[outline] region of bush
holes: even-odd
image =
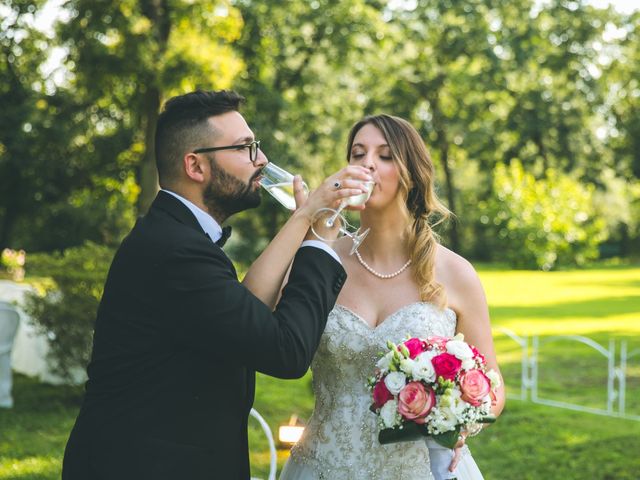
[[[53,371],[66,378],[71,378],[72,369],[85,368],[90,358],[93,328],[97,311],[108,269],[115,251],[110,248],[88,242],[81,246],[68,249],[61,254],[46,255],[42,254],[30,255],[27,265],[27,272],[32,275],[48,277],[51,281],[41,282],[39,294],[29,294],[26,299],[25,310],[30,316],[39,330],[47,335],[50,340],[49,353]]]
[[[544,179],[538,180],[524,170],[520,162],[514,161],[508,166],[498,165],[494,172],[493,195],[488,201],[480,203],[481,221],[487,228],[495,260],[503,260],[516,268],[540,268],[547,271],[558,266],[580,265],[598,257],[598,246],[606,237],[606,226],[604,221],[596,215],[593,198],[594,190],[593,185],[584,185],[576,180],[553,169],[548,170]]]

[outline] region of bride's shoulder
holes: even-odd
[[[442,245],[438,245],[435,260],[435,268],[436,280],[444,286],[449,296],[458,292],[462,293],[470,288],[476,288],[479,284],[479,278],[475,269],[471,263],[463,257]]]

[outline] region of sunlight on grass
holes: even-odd
[[[478,269],[487,294],[494,328],[498,334],[499,327],[507,328],[519,335],[588,335],[605,333],[615,336],[632,337],[636,342],[640,333],[640,268],[610,269],[578,270],[562,272],[496,271]]]
[[[489,305],[494,306],[542,306],[579,301],[611,298],[636,297],[636,301],[640,294],[640,268],[578,270],[555,272],[529,271],[484,271],[479,267],[479,273],[487,294]]]
[[[0,479],[7,479],[24,480],[34,478],[48,478],[53,475],[59,474],[61,467],[61,459],[52,457],[37,456],[20,459],[12,458],[4,458],[0,459]]]

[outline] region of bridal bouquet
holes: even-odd
[[[381,427],[378,440],[383,444],[401,441],[415,440],[423,436],[430,436],[443,447],[454,448],[461,430],[474,430],[481,423],[487,423],[495,420],[490,411],[500,380],[498,373],[487,368],[484,356],[473,346],[466,343],[461,333],[451,339],[437,336],[425,338],[411,338],[398,345],[388,341],[389,351],[380,358],[376,365],[376,374],[368,380],[373,398],[372,411],[378,415]]]

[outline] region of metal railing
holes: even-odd
[[[587,337],[574,335],[563,335],[547,337],[542,339],[538,336],[521,336],[506,328],[501,328],[497,330],[504,334],[519,346],[521,350],[521,370],[520,374],[521,386],[518,393],[508,393],[508,398],[523,400],[529,399],[534,403],[561,408],[602,415],[640,421],[640,415],[633,414],[626,411],[626,402],[628,370],[628,361],[635,357],[640,356],[640,347],[628,352],[628,343],[625,339],[620,342],[619,357],[616,364],[616,340],[609,339],[608,348]],[[606,403],[605,408],[596,408],[576,403],[545,398],[540,394],[540,367],[541,347],[559,341],[578,342],[592,349],[603,357],[606,362],[607,377],[606,382],[603,386],[606,390]]]

